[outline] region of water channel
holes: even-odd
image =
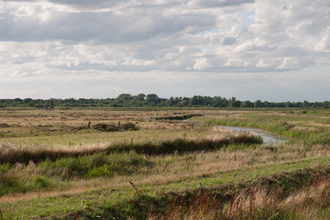
[[[220,128],[222,128],[237,131],[249,131],[255,135],[258,135],[262,137],[263,139],[264,144],[279,144],[283,143],[288,142],[288,138],[287,140],[286,137],[269,132],[261,129],[250,128],[244,127],[223,126],[222,126],[217,126]]]

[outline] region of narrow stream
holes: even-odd
[[[217,126],[220,128],[228,129],[236,131],[249,131],[255,135],[258,135],[262,137],[263,139],[264,144],[279,144],[284,143],[288,141],[286,138],[286,137],[269,132],[261,129],[250,128],[244,127],[223,126]]]

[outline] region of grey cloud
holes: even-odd
[[[256,0],[206,0],[208,1],[202,0],[195,0],[194,2],[198,5],[206,7],[223,7],[239,5],[251,3],[252,3]]]
[[[158,36],[166,37],[177,33],[188,27],[192,27],[193,32],[205,30],[212,28],[215,24],[214,15],[199,14],[199,16],[191,15],[183,15],[170,16],[156,15],[153,11],[150,15],[148,12],[141,16],[138,11],[134,11],[130,14],[123,15],[119,15],[112,12],[94,13],[85,12],[81,13],[57,12],[51,12],[49,20],[45,22],[41,22],[35,17],[16,18],[10,11],[2,15],[3,19],[0,22],[1,27],[0,32],[0,40],[5,41],[36,41],[59,40],[66,42],[80,42],[105,43],[128,42],[146,40]]]
[[[330,4],[328,1],[320,0],[310,1],[308,0],[292,1],[275,0],[271,1],[259,1],[255,2],[261,6],[257,7],[255,15],[255,23],[251,26],[257,31],[263,33],[281,34],[284,33],[290,34],[292,36],[319,35],[326,27],[330,25],[329,12],[330,14]]]
[[[136,72],[130,73],[123,72],[96,76],[92,73],[86,73],[86,77],[82,77],[78,74],[70,74],[66,73],[60,76],[55,76],[43,77],[35,76],[30,79],[23,79],[7,80],[0,89],[1,94],[7,98],[25,97],[38,98],[47,98],[51,97],[62,98],[102,98],[115,97],[125,91],[133,94],[154,92],[161,97],[179,96],[186,96],[191,97],[195,95],[220,96],[228,98],[234,96],[241,100],[249,100],[253,101],[258,99],[270,101],[301,101],[305,100],[312,101],[322,101],[327,100],[330,89],[328,85],[330,79],[328,73],[321,73],[316,69],[311,69],[303,73],[284,73],[268,74],[260,73],[254,74],[248,73],[234,74],[204,73],[184,73],[170,72],[140,73]],[[23,96],[20,89],[24,89],[24,94]],[[66,79],[66,74],[71,77]],[[52,89],[48,88],[51,84]]]
[[[37,0],[29,0],[29,2],[48,2],[61,5],[65,5],[72,6],[78,8],[82,8],[99,9],[113,7],[119,4],[130,2],[133,0],[99,0],[95,1],[85,0],[45,0],[41,1]],[[26,2],[26,0],[3,0],[3,2]]]
[[[0,81],[5,76],[12,80],[40,79],[49,76],[70,81],[72,77],[81,77],[80,83],[84,86],[84,78],[98,78],[92,83],[102,85],[104,90],[128,91],[138,93],[147,88],[149,82],[162,93],[167,89],[172,91],[171,95],[175,95],[174,91],[189,95],[189,91],[185,92],[182,88],[202,94],[204,90],[207,95],[228,92],[229,96],[245,93],[241,86],[246,88],[247,94],[258,94],[252,88],[254,84],[268,83],[275,88],[278,84],[271,84],[272,78],[258,80],[262,73],[272,75],[277,74],[282,76],[289,75],[295,70],[300,71],[318,65],[329,65],[330,40],[329,29],[330,24],[328,3],[318,0],[311,2],[306,0],[224,1],[176,1],[172,0],[156,1],[149,0],[139,1],[140,6],[127,1],[80,1],[54,1],[53,4],[70,6],[70,10],[61,10],[57,8],[43,9],[40,1],[33,3],[24,1],[20,4],[12,5],[0,15]],[[255,21],[252,25],[244,26],[241,15],[248,11],[256,11]],[[100,98],[102,94],[93,90],[83,91],[79,88],[81,94],[91,93]],[[137,77],[147,74],[150,80],[134,78],[130,79],[135,73]],[[251,85],[242,85],[242,80],[235,76],[241,76],[243,80],[250,80]],[[166,81],[181,88],[168,88]],[[126,80],[131,84],[136,83],[134,90],[127,86]],[[227,84],[226,89],[218,89],[216,85]],[[112,10],[100,12],[93,9],[101,9],[104,7]],[[35,11],[23,11],[26,5]],[[49,13],[47,18],[38,17],[43,13]],[[67,94],[74,89],[62,88]],[[114,75],[123,77],[120,79],[113,80]],[[246,78],[239,74],[250,74]],[[294,76],[289,82],[295,83]],[[174,84],[182,78],[182,82]],[[282,91],[292,91],[286,88]],[[132,71],[133,75],[126,75]],[[226,78],[223,73],[229,74]],[[106,77],[104,81],[99,78]],[[308,8],[309,3],[313,8]],[[324,82],[329,82],[328,77]],[[253,99],[248,97],[243,99]]]
[[[223,45],[232,45],[236,43],[236,38],[232,37],[225,37],[223,40]]]
[[[191,5],[203,7],[223,7],[239,5],[250,3],[254,3],[254,0],[211,0],[207,1],[199,0],[165,0],[160,3],[156,1],[152,0],[141,0],[137,1],[131,0],[99,0],[95,1],[85,0],[46,0],[40,1],[36,0],[32,0],[28,2],[48,2],[53,3],[59,5],[64,5],[72,7],[78,9],[85,9],[90,10],[112,8],[121,5],[125,4],[129,7],[133,6],[139,8],[151,7],[159,5],[164,7],[165,6],[170,6]],[[26,2],[26,0],[2,0],[5,2]]]

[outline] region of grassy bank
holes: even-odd
[[[312,111],[301,114],[301,111],[275,112],[266,112],[268,111],[260,112],[240,112],[228,114],[214,115],[204,118],[199,119],[211,126],[214,125],[223,125],[247,127],[258,128],[266,130],[289,137],[294,141],[310,145],[317,144],[330,144],[330,136],[329,115],[328,111],[320,110],[318,111]]]
[[[204,176],[201,178],[182,178],[177,181],[165,184],[161,183],[147,184],[143,184],[132,181],[135,189],[127,182],[124,186],[120,185],[114,186],[99,186],[89,190],[79,193],[75,192],[57,194],[53,193],[54,196],[37,199],[32,199],[32,194],[30,194],[31,200],[26,200],[7,203],[2,203],[4,217],[9,218],[19,217],[24,218],[32,217],[37,218],[55,216],[59,219],[68,219],[77,213],[81,214],[82,219],[96,218],[98,216],[102,219],[113,218],[126,219],[133,216],[137,219],[145,219],[152,208],[154,214],[162,214],[167,215],[169,211],[169,205],[173,200],[176,204],[182,201],[183,205],[188,207],[191,201],[202,191],[206,191],[210,198],[217,197],[217,202],[223,205],[244,192],[248,192],[253,189],[273,191],[275,186],[280,190],[283,196],[295,192],[303,187],[308,187],[327,175],[330,171],[328,165],[329,160],[323,157],[282,163],[262,165],[257,165],[230,171]],[[282,173],[281,170],[288,170]],[[314,162],[314,167],[310,165]],[[241,178],[243,174],[245,178]]]
[[[75,157],[102,152],[109,154],[116,152],[127,152],[132,151],[139,153],[151,155],[162,154],[167,154],[175,152],[181,153],[195,151],[212,150],[219,149],[224,146],[228,146],[230,144],[260,144],[263,142],[261,137],[252,134],[248,132],[235,132],[223,130],[222,132],[216,131],[218,134],[211,135],[204,137],[188,137],[173,139],[153,141],[135,142],[131,139],[130,141],[125,141],[104,146],[82,146],[70,148],[62,146],[58,146],[55,148],[50,149],[46,147],[17,146],[8,144],[2,144],[0,147],[0,163],[7,163],[14,164],[18,162],[28,164],[30,161],[37,162],[47,159],[54,161],[63,157]]]
[[[330,144],[327,140],[329,131],[330,111],[324,109],[304,112],[293,109],[277,111],[251,109],[242,111],[215,110],[151,111],[80,111],[74,110],[45,112],[39,111],[26,111],[0,112],[0,117],[4,125],[0,127],[1,138],[0,159],[0,206],[4,219],[149,219],[206,219],[238,219],[325,219],[329,217],[326,201],[328,197],[327,176],[330,171],[329,166]],[[275,145],[265,145],[260,138],[245,132],[235,132],[214,128],[216,124],[260,128],[290,137],[291,142]],[[128,131],[121,129],[108,131],[106,125],[118,125],[133,123],[139,129]],[[195,115],[188,122],[165,120],[173,116],[178,117],[185,115]],[[91,129],[75,129],[84,126],[91,120]],[[93,129],[93,125],[102,124],[101,129]]]

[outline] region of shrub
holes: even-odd
[[[48,184],[45,178],[39,175],[36,175],[33,179],[34,184],[35,184],[40,187],[43,188],[47,187]]]
[[[304,114],[308,113],[307,112],[306,110],[303,110],[299,113]]]
[[[135,124],[129,122],[125,124],[122,124],[121,126],[124,131],[125,130],[136,130],[136,128]]]
[[[96,124],[92,126],[93,128],[97,130],[109,132],[120,131],[121,129],[122,128],[113,124]]]
[[[6,123],[1,123],[0,126],[0,128],[6,128],[11,127]]]

